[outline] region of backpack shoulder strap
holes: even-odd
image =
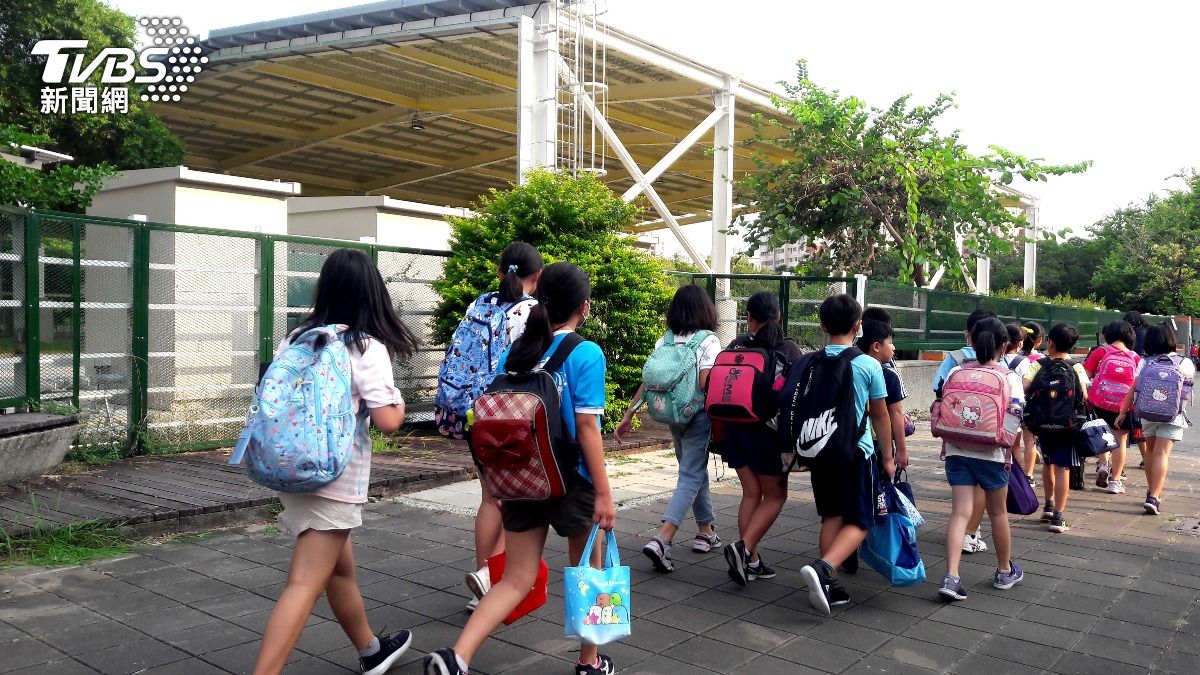
[[[837,358],[852,361],[859,356],[865,354],[861,350],[854,346],[849,346],[839,354]]]
[[[705,340],[710,336],[714,334],[712,331],[704,330],[698,330],[687,343],[687,347],[692,351],[696,351]]]
[[[573,331],[565,335],[557,348],[541,369],[548,373],[552,373],[558,370],[563,365],[575,348],[584,342],[584,339]]]
[[[952,351],[949,355],[956,365],[960,366],[967,360],[965,352],[963,349],[959,349]]]

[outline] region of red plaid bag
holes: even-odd
[[[494,496],[503,501],[543,501],[565,496],[567,484],[578,462],[578,447],[574,439],[567,437],[560,410],[561,400],[552,375],[583,340],[576,333],[568,333],[544,365],[526,373],[500,373],[474,403],[474,422],[469,430],[468,439],[473,458],[488,482]]]

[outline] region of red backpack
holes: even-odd
[[[966,363],[952,373],[942,385],[940,398],[931,405],[931,425],[932,435],[960,446],[976,449],[987,450],[999,447],[1012,447],[1020,420],[1015,414],[1007,414],[1008,407],[1014,398],[1007,380],[1008,370],[1001,366],[984,366],[977,363]]]
[[[705,410],[711,419],[724,422],[747,424],[769,421],[776,417],[779,407],[779,393],[782,389],[787,375],[788,363],[786,358],[776,351],[758,348],[736,347],[719,353],[709,374],[705,404]]]
[[[1104,352],[1096,369],[1089,393],[1089,400],[1094,407],[1113,412],[1119,411],[1122,403],[1133,386],[1139,357],[1135,353],[1118,349],[1110,345],[1102,348]]]

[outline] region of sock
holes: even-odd
[[[366,658],[377,654],[380,650],[380,643],[378,637],[373,637],[371,641],[364,649],[359,652],[360,657]]]
[[[751,561],[747,563],[748,566],[752,568],[756,568],[756,569],[761,567],[761,559],[757,561]]]
[[[1012,571],[1011,565],[1010,563],[1010,568],[1006,569],[997,568],[1000,573],[1006,575],[1010,574]]]
[[[455,659],[459,668],[464,674],[468,672],[468,665],[462,658],[462,657],[455,653]]]
[[[602,663],[598,655],[596,659],[593,663],[585,663],[581,661],[577,661],[578,665],[587,666],[594,668],[601,668]]]

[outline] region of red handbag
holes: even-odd
[[[547,602],[548,582],[548,566],[543,558],[539,564],[539,568],[534,585],[526,596],[504,620],[504,625],[510,625],[526,615],[543,606]],[[505,553],[502,552],[487,559],[489,575],[493,585],[501,580],[505,568],[506,558]]]

